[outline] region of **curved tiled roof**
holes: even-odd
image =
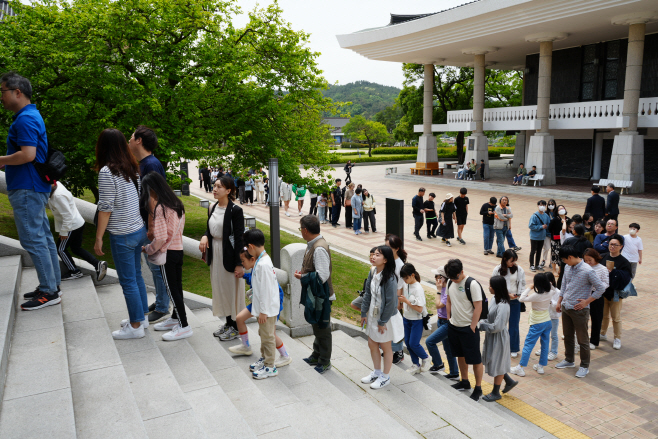
[[[415,20],[441,13],[461,7],[473,3],[480,1],[481,0],[475,0],[450,8],[440,11],[432,13],[422,14],[407,15],[397,14],[390,14],[391,18],[388,26],[397,24]]]

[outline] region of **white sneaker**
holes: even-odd
[[[541,354],[541,350],[537,350],[535,353],[536,356],[540,356]]]
[[[589,344],[590,350],[595,350],[596,348],[596,346],[591,343]]]
[[[372,371],[369,375],[361,379],[361,382],[365,384],[369,384],[373,383],[378,379],[379,375],[374,371]]]
[[[303,216],[302,212],[300,210],[299,212],[299,216]]]
[[[420,366],[416,365],[417,364],[412,364],[412,366],[405,371],[409,373],[412,375],[414,375],[420,373]]]
[[[264,365],[264,359],[262,356],[259,360],[249,366],[250,371],[256,371],[261,369]]]
[[[548,360],[551,361],[556,360],[557,358],[557,354],[552,352],[549,352],[548,356]]]
[[[534,364],[533,367],[534,370],[538,373],[543,375],[545,373],[543,368],[544,367],[538,364]]]
[[[588,368],[580,367],[578,371],[576,372],[575,376],[578,378],[583,378],[588,374],[589,370]]]
[[[179,324],[179,320],[177,319],[168,318],[167,320],[161,322],[154,325],[154,330],[157,331],[169,331]]]
[[[282,367],[292,363],[292,359],[289,355],[287,356],[280,356],[276,359],[274,364],[276,368]]]
[[[370,386],[371,389],[380,389],[390,384],[390,375],[386,378],[382,377],[384,376],[379,376]]]
[[[525,376],[525,372],[523,367],[520,365],[516,365],[518,366],[515,366],[510,369],[510,373],[523,377]]]
[[[600,334],[600,340],[606,341],[608,340],[607,335],[603,334]]]
[[[265,379],[270,377],[274,377],[278,375],[278,371],[276,367],[271,367],[273,368],[263,366],[262,368],[256,371],[252,372],[252,375],[254,379]]]
[[[144,329],[141,325],[137,328],[133,328],[130,323],[123,324],[121,329],[113,332],[112,334],[113,338],[117,340],[128,339],[132,339],[143,338],[145,335]]]
[[[247,346],[241,343],[240,345],[233,346],[229,347],[229,351],[235,354],[249,356],[253,354],[252,350],[250,346]]]
[[[164,341],[173,341],[191,337],[193,334],[192,328],[189,325],[185,327],[181,327],[177,324],[171,331],[166,333],[161,336]]]
[[[285,215],[288,217],[290,217],[290,214],[287,212],[285,212]]]
[[[428,372],[431,366],[431,362],[428,360],[430,359],[425,359],[421,361],[420,370],[422,372]]]
[[[621,350],[621,340],[617,338],[615,338],[613,342],[613,349],[619,350],[620,348]]]
[[[141,322],[140,322],[143,328],[146,329],[149,327],[148,317],[145,314],[145,319]],[[121,321],[120,325],[122,326],[129,323],[129,319],[125,319]]]
[[[512,352],[511,355],[512,358],[517,358],[518,356],[518,352]]]

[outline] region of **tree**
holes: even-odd
[[[400,107],[397,102],[394,105],[386,107],[385,109],[377,113],[373,116],[373,120],[381,123],[386,126],[387,131],[392,134],[394,129],[396,128],[404,114],[401,107]]]
[[[343,131],[348,138],[354,138],[368,143],[368,156],[372,157],[371,153],[373,145],[385,142],[391,138],[385,126],[381,123],[367,120],[362,116],[359,115],[354,117],[344,126]]]
[[[249,21],[244,28],[233,27],[232,18],[241,11],[236,0],[207,0],[201,3],[182,0],[38,0],[28,5],[12,2],[16,17],[5,16],[0,31],[0,62],[5,70],[14,70],[31,79],[34,91],[33,99],[44,116],[50,142],[65,152],[69,163],[68,186],[77,194],[87,187],[96,192],[96,176],[93,170],[95,141],[101,131],[109,127],[118,128],[128,136],[139,123],[152,127],[159,136],[157,155],[164,163],[205,158],[211,161],[220,161],[239,171],[267,166],[269,157],[279,157],[279,172],[288,182],[313,184],[328,181],[330,136],[321,124],[323,113],[333,113],[337,107],[321,93],[328,86],[316,64],[317,54],[308,49],[308,34],[294,31],[281,17],[282,12],[277,3],[248,13]],[[302,179],[299,167],[306,163],[312,172]],[[10,123],[9,114],[4,114],[4,131]]]

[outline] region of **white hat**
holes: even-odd
[[[454,196],[450,193],[448,193],[444,199],[445,200],[449,200],[450,198],[454,198]]]
[[[435,276],[439,275],[445,277],[443,278],[447,278],[447,276],[445,273],[444,267],[442,266],[440,266],[436,269],[432,269],[431,271],[434,276]]]

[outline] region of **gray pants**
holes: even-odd
[[[629,263],[631,264],[632,276],[632,278],[633,280],[636,274],[636,271],[638,264],[637,262],[633,262]]]
[[[576,334],[576,338],[580,348],[580,367],[589,368],[590,358],[590,341],[588,333],[588,325],[590,317],[590,309],[585,309],[577,310],[571,309],[567,309],[562,305],[562,316],[563,334]],[[574,363],[575,345],[575,339],[570,336],[565,336],[564,340],[565,350],[565,360]]]
[[[239,186],[238,191],[239,196],[239,200],[241,204],[244,203],[245,193],[245,186]]]
[[[376,224],[375,215],[374,211],[365,211],[364,209],[363,214],[363,218],[365,231],[368,232],[369,230],[369,226],[371,226],[373,232],[376,232]]]

